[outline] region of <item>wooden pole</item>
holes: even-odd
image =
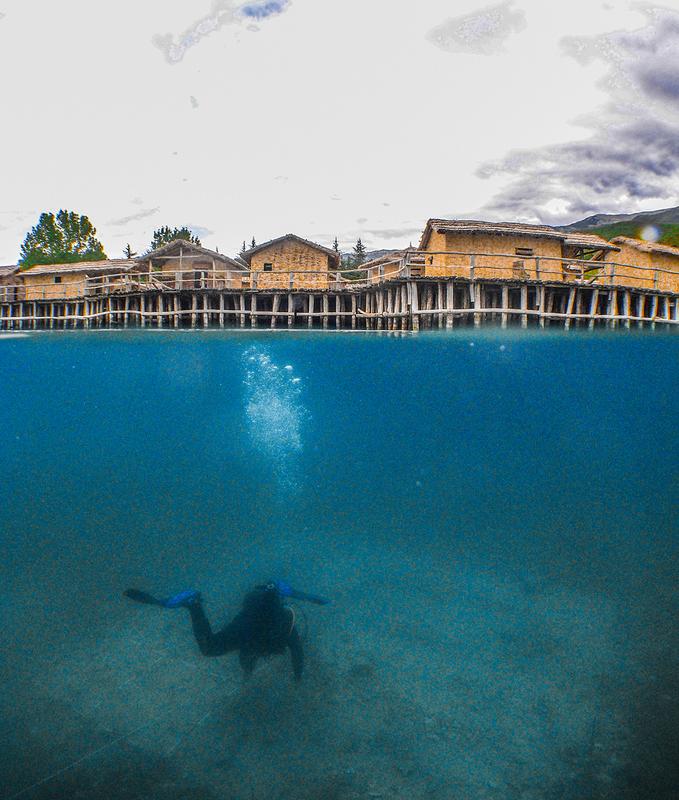
[[[294,301],[292,293],[288,293],[288,327],[292,327],[294,320]],[[292,282],[294,273],[290,273],[291,289],[292,287]]]
[[[623,296],[623,314],[625,318],[625,327],[629,329],[631,323],[630,319],[631,313],[631,294],[629,290],[625,290]]]
[[[507,284],[502,284],[502,309],[509,309],[509,288]],[[505,311],[501,316],[501,328],[507,328],[508,322],[508,315]]]
[[[416,313],[419,309],[418,284],[414,281],[410,281],[408,285],[409,291],[409,317],[410,329],[414,331],[419,331],[420,326],[419,315]]]
[[[655,319],[656,319],[658,308],[658,295],[652,295],[650,315],[652,321],[651,326],[652,329],[655,329],[656,325]]]
[[[224,319],[225,305],[225,296],[223,292],[220,292],[219,297],[219,324],[220,328],[223,328],[225,323]]]
[[[455,305],[454,298],[455,300],[454,283],[452,279],[451,279],[446,282],[446,308],[450,311],[454,310]],[[450,313],[446,315],[446,329],[452,329],[454,325],[454,315]]]
[[[611,288],[608,295],[607,314],[609,317],[613,317],[617,316],[617,291],[615,288]],[[613,319],[608,322],[611,327],[616,327],[616,320]]]
[[[573,308],[575,300],[576,288],[572,286],[569,290],[568,301],[567,300],[566,311],[567,317],[565,321],[565,328],[567,331],[570,327],[571,319],[570,321],[570,316],[573,312]]]
[[[599,292],[599,289],[594,288],[592,294],[590,304],[589,313],[590,317],[589,322],[589,328],[593,329],[595,325],[595,316],[597,312]]]
[[[245,305],[245,296],[243,291],[241,291],[240,296],[240,326],[241,328],[245,327],[246,318],[245,313],[246,308]]]
[[[351,298],[352,316],[351,323],[352,329],[356,329],[357,319],[357,297],[356,293],[352,293]]]
[[[336,325],[336,329],[341,329],[342,318],[341,314],[342,308],[342,295],[338,294],[335,297],[335,309],[336,315],[335,319]]]
[[[257,294],[252,292],[251,299],[251,327],[255,329],[258,325],[257,306]]]
[[[314,294],[310,292],[308,299],[308,317],[307,322],[308,328],[313,328],[313,318],[315,298]]]
[[[276,328],[277,318],[277,313],[279,308],[280,298],[280,294],[274,294],[272,302],[271,328],[274,329]]]
[[[329,303],[329,299],[327,294],[323,294],[323,315],[322,320],[323,328],[326,329],[328,328],[328,317]]]

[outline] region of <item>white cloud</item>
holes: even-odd
[[[510,0],[498,5],[486,7],[469,14],[449,19],[429,31],[427,35],[427,40],[441,49],[451,53],[466,53],[478,55],[494,55],[503,50],[504,43],[510,36],[523,30],[526,26],[526,16],[522,10],[512,10],[513,4]]]

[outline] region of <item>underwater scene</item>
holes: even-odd
[[[379,798],[494,800],[676,798],[679,794],[679,599],[677,595],[679,479],[679,338],[662,332],[466,329],[418,334],[185,330],[39,332],[0,335],[2,490],[0,581],[1,651],[0,800],[103,799],[357,800]],[[252,660],[225,641],[255,586],[275,587],[289,623],[290,646]],[[206,645],[205,622],[219,633],[221,645]]]

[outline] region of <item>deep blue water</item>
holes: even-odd
[[[0,597],[3,628],[3,728],[13,734],[0,747],[0,798],[12,795],[102,746],[102,751],[24,795],[28,797],[107,797],[146,797],[339,798],[674,797],[679,784],[676,726],[679,721],[677,563],[679,338],[664,334],[470,330],[412,336],[310,332],[60,332],[1,338],[2,547]],[[122,602],[121,589],[134,584],[161,594],[192,585],[202,589],[215,623],[237,608],[240,596],[251,584],[275,574],[334,598],[332,607],[304,610],[308,666],[303,687],[293,688],[283,659],[262,666],[243,689],[236,659],[206,660],[197,655],[186,618]]]

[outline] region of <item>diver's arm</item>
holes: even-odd
[[[288,638],[288,645],[290,649],[291,657],[295,680],[299,681],[302,676],[304,664],[304,659],[301,639],[297,630],[294,626]]]

